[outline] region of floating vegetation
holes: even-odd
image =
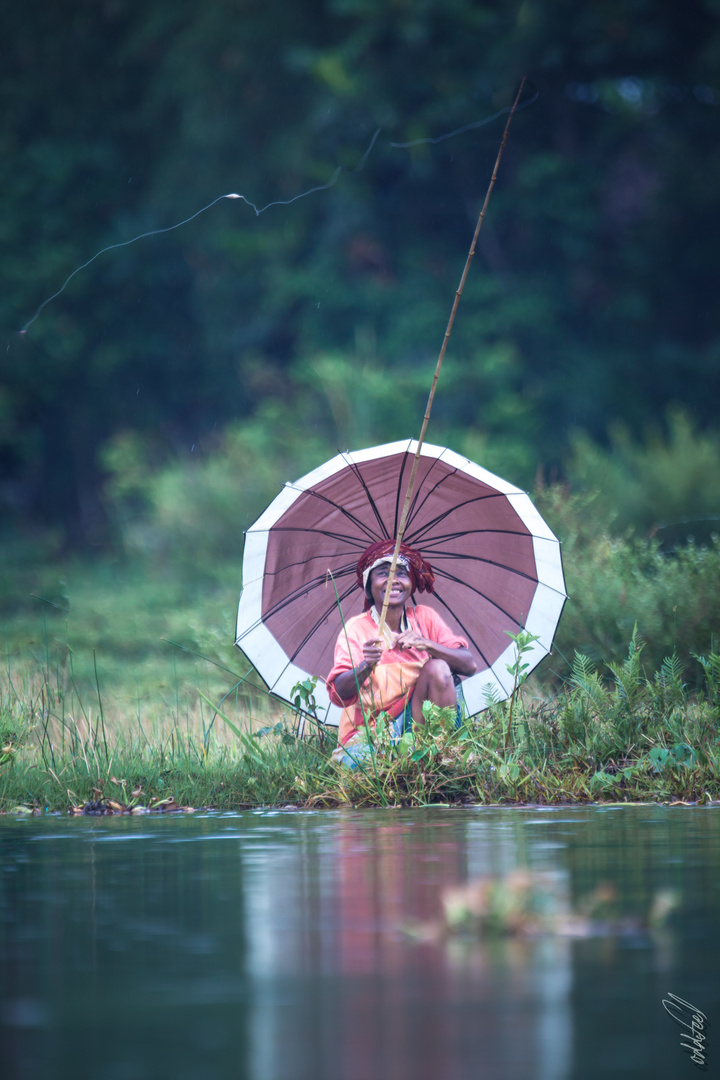
[[[72,806],[69,811],[71,816],[83,815],[87,816],[124,815],[141,815],[149,813],[193,813],[194,809],[189,806],[179,806],[172,795],[162,800],[156,797],[149,800],[147,805],[141,804],[137,799],[133,799],[128,805],[100,795],[96,800],[89,800],[80,806]]]
[[[680,899],[677,893],[665,889],[656,893],[647,912],[642,916],[625,913],[617,889],[610,883],[601,883],[573,906],[570,901],[566,882],[560,875],[541,871],[518,870],[505,876],[490,876],[445,889],[441,895],[443,916],[435,921],[408,924],[403,928],[410,937],[426,941],[452,936],[476,939],[499,937],[533,938],[547,935],[572,938],[639,935],[651,933],[663,927],[672,913],[679,907]]]

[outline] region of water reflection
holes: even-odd
[[[501,1064],[504,1077],[533,1075],[558,1080],[568,1075],[571,1025],[568,999],[571,977],[568,942],[499,942],[488,948],[455,942],[411,944],[401,928],[411,919],[427,919],[438,915],[440,891],[449,883],[467,880],[470,866],[500,869],[516,866],[518,855],[512,830],[480,828],[474,842],[468,843],[468,819],[438,812],[423,815],[348,815],[334,826],[319,844],[316,829],[310,830],[303,844],[288,847],[283,857],[261,867],[256,907],[248,908],[249,969],[260,992],[255,998],[251,1036],[253,1076],[292,1077],[309,1051],[320,1075],[362,1078],[377,1076],[427,1078],[485,1075]],[[316,973],[312,993],[288,1010],[287,989],[308,972]],[[287,888],[288,879],[298,883],[297,894]],[[308,921],[308,910],[318,913]]]
[[[675,1077],[690,1066],[680,1050],[679,1033],[660,1006],[668,990],[692,1001],[712,1019],[720,1015],[716,980],[720,945],[720,819],[716,811],[630,808],[609,811],[430,810],[413,812],[257,813],[176,818],[6,821],[0,825],[0,1030],[4,1079],[61,1080],[89,1071],[109,1080],[249,1078],[259,1080],[495,1078]],[[438,919],[443,888],[489,874],[504,875],[520,867],[551,872],[575,900],[604,880],[614,884],[631,914],[643,912],[658,887],[681,888],[683,909],[664,934],[571,941],[566,939],[467,941],[457,937],[414,942],[402,928],[411,921]]]

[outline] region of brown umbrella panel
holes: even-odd
[[[236,644],[247,654],[274,694],[289,700],[294,683],[310,674],[323,680],[332,666],[335,645],[344,620],[362,612],[364,597],[355,580],[358,556],[375,540],[395,538],[417,445],[405,442],[340,455],[283,491],[247,533]],[[506,666],[514,660],[514,647],[508,636],[524,628],[540,637],[529,657],[531,668],[548,653],[565,598],[559,543],[523,492],[450,450],[424,445],[403,540],[423,553],[435,572],[435,593],[416,598],[436,609],[451,628],[467,638],[479,672],[462,684],[469,713],[487,706],[488,697],[505,698],[513,685]],[[330,707],[324,687],[319,684],[320,702]],[[331,707],[326,719],[337,719]]]

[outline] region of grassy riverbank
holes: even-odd
[[[0,807],[63,810],[109,800],[120,807],[302,805],[413,805],[434,802],[555,802],[571,800],[720,800],[720,662],[717,655],[720,602],[720,540],[711,534],[702,545],[662,546],[656,537],[612,532],[608,514],[594,496],[541,485],[533,494],[545,518],[561,540],[569,596],[552,653],[510,703],[491,706],[457,734],[431,722],[412,747],[384,748],[353,772],[337,767],[331,758],[335,729],[295,740],[293,713],[268,699],[254,671],[232,644],[240,575],[241,521],[209,529],[212,514],[156,515],[135,525],[131,541],[92,558],[63,553],[49,537],[0,539],[0,558],[14,570],[0,579],[0,625],[4,631],[6,660],[0,673]]]
[[[655,671],[644,670],[642,643],[632,640],[625,661],[613,665],[604,679],[588,658],[577,656],[571,673],[554,695],[537,697],[528,682],[510,701],[494,705],[458,730],[435,709],[423,727],[397,747],[390,746],[382,731],[353,770],[333,760],[334,732],[313,728],[303,741],[295,737],[290,715],[263,726],[207,708],[198,731],[177,722],[163,728],[110,730],[100,698],[96,712],[72,713],[61,691],[48,683],[21,688],[10,682],[4,690],[0,720],[0,808],[6,812],[55,810],[132,812],[166,811],[188,806],[231,809],[288,804],[305,807],[364,806],[412,806],[433,804],[679,801],[711,803],[720,799],[720,655],[712,653],[698,659],[704,677],[698,689],[688,690],[677,658],[669,658]]]

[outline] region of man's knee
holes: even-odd
[[[454,691],[454,684],[452,671],[446,661],[438,658],[430,658],[423,667],[422,672],[425,677],[428,690],[435,690],[441,692]]]

